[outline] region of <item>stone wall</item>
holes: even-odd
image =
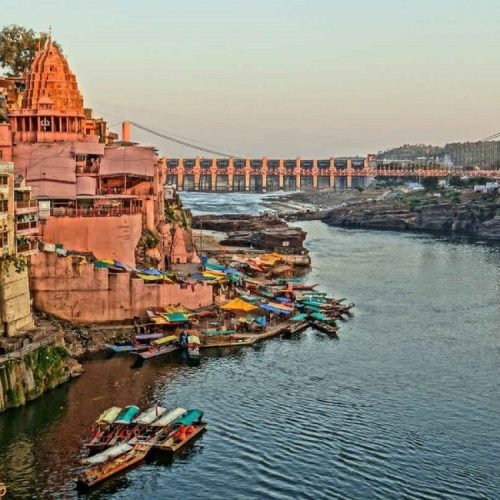
[[[24,333],[28,330],[33,327],[33,320],[31,314],[30,294],[29,289],[28,274],[26,268],[18,273],[11,263],[7,269],[0,262],[0,336],[13,336]]]
[[[98,259],[115,259],[133,267],[135,266],[134,252],[141,235],[142,227],[142,214],[135,214],[116,217],[49,217],[43,227],[41,239],[46,243],[63,244],[64,248],[84,252],[93,252]]]
[[[144,317],[146,310],[164,307],[170,305],[182,304],[191,309],[208,306],[213,302],[213,287],[204,283],[190,285],[183,287],[178,284],[162,284],[146,283],[141,279],[132,277],[130,273],[111,273],[106,269],[95,268],[92,264],[76,256],[61,257],[54,253],[43,252],[33,256],[30,268],[30,286],[35,307],[63,319],[79,323],[98,323],[121,322],[130,320],[135,316]]]

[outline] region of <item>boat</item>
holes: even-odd
[[[81,460],[81,464],[87,464],[94,465],[98,464],[103,463],[115,457],[131,450],[134,447],[128,443],[122,443],[111,447],[101,452]]]
[[[154,427],[166,427],[177,420],[179,418],[183,416],[187,411],[186,409],[179,407],[173,410],[172,410],[153,422],[151,425]]]
[[[149,425],[162,416],[168,409],[156,405],[144,411],[137,416],[133,421],[133,423],[143,425]]]
[[[130,424],[134,418],[139,412],[140,410],[137,406],[133,405],[129,405],[124,408],[116,418],[113,423],[116,424]]]
[[[309,322],[311,326],[318,330],[333,336],[337,336],[338,327],[323,321],[312,319],[310,319]]]
[[[137,443],[132,449],[113,458],[101,464],[94,465],[85,470],[77,479],[77,487],[83,489],[90,488],[125,470],[129,469],[144,460],[151,449],[153,445],[144,443]]]
[[[207,424],[205,423],[195,423],[188,427],[192,427],[193,431],[189,433],[186,432],[185,437],[180,439],[178,437],[179,428],[169,433],[166,439],[155,444],[154,447],[159,450],[165,452],[173,454],[175,453],[185,446],[195,438],[206,430]]]
[[[174,422],[174,429],[169,433],[165,439],[154,444],[156,449],[173,454],[189,443],[191,441],[198,435],[206,430],[206,423],[202,422],[203,412],[197,409],[190,409]]]
[[[173,335],[165,337],[153,341],[147,351],[136,352],[137,355],[144,359],[148,359],[167,354],[175,352],[179,350],[178,339],[176,335]]]
[[[106,348],[111,350],[116,353],[126,352],[130,352],[146,350],[150,347],[146,344],[121,343],[120,343],[118,344],[103,344]]]
[[[298,333],[302,331],[308,327],[310,322],[306,321],[296,321],[298,322],[291,323],[288,330],[290,334]]]

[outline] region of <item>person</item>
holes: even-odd
[[[186,438],[186,433],[187,427],[184,425],[180,425],[179,429],[177,431],[174,436],[176,441],[179,442],[181,442],[185,440]]]
[[[180,345],[182,348],[186,348],[188,343],[188,333],[185,331],[183,331],[180,336]]]

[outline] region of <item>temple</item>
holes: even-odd
[[[63,283],[61,279],[53,281],[62,266],[44,252],[36,253],[41,243],[45,249],[59,248],[69,252],[91,255],[96,259],[117,261],[127,269],[150,268],[164,269],[171,265],[199,262],[192,239],[189,216],[184,211],[177,196],[166,189],[166,160],[158,156],[155,148],[131,142],[131,125],[126,121],[122,128],[122,140],[109,131],[104,120],[93,117],[91,110],[85,108],[76,77],[72,72],[66,59],[49,36],[44,46],[36,53],[30,68],[22,78],[0,78],[0,161],[13,162],[16,187],[16,217],[18,222],[17,245],[30,251],[32,263],[30,274],[30,283],[35,303],[51,305],[50,300],[65,301],[66,305],[79,302],[82,298],[68,292],[75,288],[77,275]],[[113,304],[121,301],[111,295],[103,300],[108,312],[103,316],[122,320],[127,315],[113,312]],[[206,305],[211,299],[211,293],[203,289],[200,300],[193,298],[190,303]],[[138,291],[130,275],[128,286],[122,277],[121,286]],[[110,293],[112,285],[102,288],[103,276],[101,271],[100,294]],[[139,297],[135,291],[134,301],[148,305],[148,299]],[[90,290],[93,273],[89,272],[85,286]],[[129,304],[121,308],[137,313],[137,308]],[[158,297],[175,296],[170,292],[158,292]],[[70,314],[64,315],[68,319],[73,319]]]
[[[145,229],[159,234],[159,243],[155,253],[156,265],[163,267],[170,262],[189,262],[197,259],[191,244],[187,241],[185,252],[179,252],[179,246],[164,214],[164,187],[166,179],[165,160],[158,157],[154,147],[142,146],[130,141],[130,123],[123,126],[124,138],[117,142],[103,121],[92,117],[92,112],[85,108],[75,75],[71,71],[67,61],[49,37],[44,46],[36,55],[29,70],[18,88],[18,96],[8,102],[8,122],[0,130],[0,145],[3,159],[14,161],[16,177],[24,179],[38,203],[40,222],[40,239],[46,243],[60,244],[67,248],[84,252],[91,252],[98,258],[113,258],[132,266],[136,266],[136,248]]]

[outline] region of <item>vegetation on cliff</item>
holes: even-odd
[[[21,406],[36,398],[48,390],[69,380],[71,373],[71,359],[67,350],[62,345],[47,345],[26,354],[22,357],[8,360],[0,364],[0,411],[10,408]]]

